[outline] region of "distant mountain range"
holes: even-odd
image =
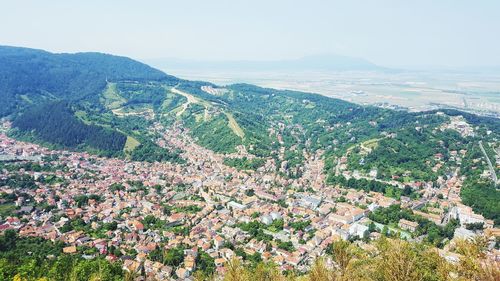
[[[201,70],[226,71],[275,71],[279,70],[294,71],[387,71],[391,69],[374,64],[366,59],[353,57],[336,55],[314,55],[290,60],[253,61],[243,60],[226,61],[218,60],[192,60],[168,58],[163,58],[144,60],[148,63],[160,69],[178,69]]]

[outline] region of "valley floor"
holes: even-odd
[[[356,241],[362,247],[369,247],[368,241],[378,239],[382,236],[400,237],[412,241],[429,241],[442,248],[439,254],[452,261],[457,255],[451,246],[457,241],[481,236],[492,237],[488,247],[487,258],[499,260],[498,241],[493,240],[500,232],[493,224],[461,203],[459,195],[462,181],[456,172],[438,187],[428,186],[421,190],[421,196],[415,197],[390,198],[379,192],[358,190],[326,185],[322,152],[306,156],[302,176],[296,179],[285,178],[277,172],[273,158],[256,170],[238,170],[224,164],[224,157],[251,157],[245,150],[229,155],[218,154],[196,144],[191,138],[188,130],[178,123],[167,129],[155,122],[152,130],[162,137],[156,141],[162,147],[182,150],[182,156],[187,162],[182,164],[137,162],[122,159],[102,158],[85,153],[53,150],[0,135],[0,154],[9,160],[0,162],[1,230],[15,229],[22,237],[33,236],[65,243],[64,253],[82,255],[89,258],[104,256],[109,260],[123,261],[123,267],[130,272],[138,271],[142,266],[149,277],[163,279],[173,275],[180,279],[190,276],[198,270],[208,273],[226,274],[231,268],[229,262],[237,258],[252,265],[262,261],[272,261],[283,271],[307,272],[318,258],[324,256],[333,242],[340,240]],[[476,229],[469,229],[471,223],[482,224]],[[384,216],[388,216],[387,223],[381,223]],[[10,125],[4,122],[4,130]]]

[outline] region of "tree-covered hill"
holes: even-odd
[[[96,53],[54,54],[39,50],[0,46],[0,117],[8,116],[14,120],[13,125],[19,136],[29,137],[33,140],[74,149],[95,151],[109,155],[124,156],[140,161],[181,161],[178,150],[168,151],[157,145],[162,133],[158,128],[169,129],[174,123],[187,131],[196,143],[220,154],[236,153],[243,147],[245,151],[264,161],[273,160],[275,172],[290,179],[301,178],[304,167],[311,155],[320,154],[324,162],[324,171],[332,183],[341,182],[344,174],[358,175],[368,182],[375,180],[382,186],[396,182],[402,185],[435,185],[440,176],[446,179],[454,174],[461,161],[468,159],[467,151],[480,140],[486,143],[497,143],[500,138],[500,120],[451,110],[409,113],[359,105],[315,94],[294,91],[269,89],[247,84],[238,84],[221,87],[208,82],[182,80],[128,58]],[[468,202],[474,202],[479,193],[466,191]],[[481,211],[489,218],[496,218],[494,208]],[[491,189],[494,198],[498,197],[498,189]],[[467,186],[475,186],[476,181],[466,181]],[[471,134],[463,134],[461,130],[468,130]],[[458,175],[467,175],[465,170]],[[485,169],[481,165],[479,173]]]
[[[78,119],[73,113],[67,102],[57,102],[42,105],[29,110],[22,114],[14,120],[13,125],[21,131],[20,135],[29,138],[37,138],[45,142],[57,145],[63,147],[88,149],[104,153],[108,155],[117,155],[122,151],[126,141],[126,136],[115,130],[94,125],[89,125]]]
[[[177,83],[178,79],[137,61],[128,58],[99,53],[56,54],[41,50],[4,46],[0,46],[0,117],[12,116],[14,120],[13,124],[18,130],[16,134],[25,138],[70,149],[84,149],[108,155],[122,155],[127,137],[125,133],[127,129],[120,126],[113,126],[114,120],[91,122],[77,116],[76,111],[85,116],[90,116],[90,119],[105,119],[106,107],[99,101],[109,82],[125,81],[147,85],[149,83],[160,83],[165,86]],[[146,102],[151,102],[158,93],[145,93]],[[152,149],[152,145],[148,144],[150,150],[157,154],[168,155],[165,151],[159,151],[158,147]],[[141,158],[150,159],[148,155],[141,153]],[[137,98],[130,101],[136,102]]]
[[[55,54],[40,50],[4,46],[0,46],[0,117],[14,113],[24,106],[48,99],[48,100],[67,99],[74,100],[97,97],[106,86],[106,81],[124,80],[143,81],[158,81],[174,83],[177,79],[153,68],[129,58],[97,53]]]

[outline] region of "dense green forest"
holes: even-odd
[[[485,217],[489,219],[493,219],[496,225],[500,225],[500,190],[496,187],[491,179],[482,177],[481,174],[487,169],[487,165],[478,143],[473,143],[469,145],[468,152],[461,166],[462,175],[466,176],[461,192],[461,196],[464,204],[471,206],[475,212],[481,213]],[[474,159],[481,159],[481,161],[475,163]]]
[[[153,68],[128,58],[98,53],[54,54],[40,50],[4,46],[0,46],[0,117],[17,112],[20,108],[46,100],[56,100],[60,99],[75,100],[87,99],[95,101],[99,94],[106,85],[106,81],[128,80],[139,81],[162,81],[166,83],[175,83],[177,79]]]
[[[189,118],[186,121],[186,125],[191,128],[191,134],[199,144],[216,152],[227,153],[235,152],[237,146],[242,144],[242,139],[231,130],[228,125],[229,121],[224,114],[220,114],[213,116],[208,120],[204,122],[197,122],[193,114],[195,112],[203,110],[200,106],[192,106],[187,110],[186,114],[189,114]]]
[[[383,183],[373,180],[361,179],[357,179],[351,178],[347,181],[344,176],[339,176],[329,175],[326,182],[331,185],[339,185],[343,187],[356,189],[359,190],[363,190],[367,192],[373,191],[382,193],[386,196],[399,200],[402,196],[406,196],[410,197],[414,199],[419,197],[419,194],[415,190],[408,186],[402,189],[396,186],[391,185]]]
[[[242,144],[254,155],[262,157],[270,157],[278,148],[276,136],[269,135],[268,128],[276,128],[280,123],[284,126],[281,133],[284,139],[284,145],[288,148],[298,144],[304,146],[307,139],[311,139],[309,145],[311,150],[322,149],[331,145],[334,139],[347,146],[354,132],[362,139],[377,134],[377,129],[364,124],[368,120],[391,116],[393,112],[372,107],[365,107],[315,94],[269,89],[246,84],[237,84],[224,87],[221,95],[212,95],[201,90],[200,86],[208,86],[217,87],[211,84],[200,82],[182,81],[178,88],[214,105],[224,111],[230,112],[244,132],[244,138],[240,139],[227,127],[228,119],[222,114],[217,114],[208,120],[200,121],[193,117],[204,110],[204,106],[199,104],[191,105],[188,111],[183,114],[186,126],[190,128],[194,137],[198,138],[199,143],[218,152],[229,153],[233,152],[236,146]],[[348,122],[352,124],[342,128],[329,131],[324,128],[343,122]]]
[[[166,162],[166,161],[179,163],[183,163],[184,161],[180,156],[180,151],[170,151],[166,149],[162,148],[155,144],[151,142],[146,142],[141,144],[131,152],[131,159],[134,161],[159,162]]]
[[[418,118],[418,123],[414,123],[410,126],[406,126],[398,130],[396,136],[392,137],[383,137],[367,145],[362,144],[351,151],[348,163],[350,168],[362,171],[366,173],[373,169],[377,169],[379,179],[390,179],[394,176],[399,176],[398,180],[403,182],[414,181],[436,181],[438,176],[444,173],[441,171],[433,171],[432,169],[438,162],[435,158],[435,154],[441,154],[444,161],[448,161],[450,155],[449,151],[455,150],[456,151],[464,147],[465,140],[458,132],[449,130],[439,131],[434,128],[446,120],[446,118],[432,115]],[[370,152],[362,151],[364,150],[370,150]],[[363,146],[372,146],[367,148]]]
[[[38,280],[38,278],[47,278],[47,280],[79,280],[83,281],[92,280],[123,280],[124,273],[119,262],[112,263],[100,257],[88,260],[83,258],[79,255],[66,255],[61,253],[64,246],[61,241],[55,243],[41,238],[25,237],[18,237],[15,231],[11,230],[7,230],[0,237],[0,280],[16,280],[15,277],[22,278],[21,280]]]
[[[51,103],[36,107],[25,112],[14,120],[13,126],[21,131],[45,142],[58,145],[65,148],[81,149],[88,148],[102,152],[109,155],[119,155],[123,149],[126,140],[126,136],[119,132],[94,125],[88,125],[75,117],[68,104],[64,102],[58,102],[56,103]]]
[[[117,83],[117,89],[121,97],[125,99],[125,102],[121,106],[129,106],[145,104],[159,110],[166,98],[166,90],[164,86],[156,83],[152,84],[153,83],[148,84],[133,82],[135,83]]]
[[[224,158],[224,164],[229,166],[234,167],[239,170],[256,170],[261,167],[265,164],[265,160],[260,158],[256,158],[250,159],[246,157],[242,157],[244,158]]]

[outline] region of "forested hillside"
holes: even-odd
[[[19,134],[29,138],[39,139],[45,142],[57,145],[66,148],[87,148],[107,153],[108,155],[119,154],[123,149],[126,139],[125,135],[114,130],[105,128],[99,126],[86,124],[75,116],[68,103],[61,102],[47,104],[28,110],[15,119],[12,125],[20,130]]]
[[[30,140],[72,149],[85,149],[105,155],[121,156],[125,145],[126,135],[118,130],[120,126],[112,126],[113,120],[101,122],[106,110],[105,106],[98,101],[109,81],[129,81],[135,83],[161,83],[165,85],[176,83],[178,79],[146,65],[128,58],[97,53],[55,54],[40,50],[4,46],[0,46],[0,117],[11,115],[15,116],[13,124],[18,130],[16,135]],[[159,96],[146,93],[147,100],[136,98],[128,103],[154,102],[150,99]],[[82,116],[86,116],[98,122],[89,122]],[[145,158],[144,151],[135,154]],[[156,154],[160,148],[155,148]],[[121,131],[128,131],[123,127]]]
[[[256,170],[270,160],[272,165],[267,167],[287,179],[301,179],[306,164],[315,156],[322,159],[328,184],[348,183],[356,189],[381,190],[390,197],[415,196],[426,186],[437,186],[452,177],[466,176],[463,193],[464,201],[487,217],[498,221],[498,213],[494,205],[486,199],[477,198],[482,193],[488,198],[498,198],[499,192],[482,173],[488,167],[477,164],[481,157],[474,146],[480,141],[495,144],[500,137],[500,120],[451,110],[409,113],[359,105],[319,95],[294,91],[269,89],[247,84],[220,86],[200,81],[187,81],[170,76],[148,66],[127,58],[96,53],[54,54],[38,50],[0,46],[0,116],[7,116],[13,120],[14,134],[25,139],[71,149],[91,151],[110,156],[126,157],[138,161],[162,161],[183,162],[180,151],[159,145],[163,134],[173,126],[184,129],[194,142],[219,154],[248,153],[257,158],[256,162],[248,162],[252,158],[228,157],[225,164],[244,170]],[[479,182],[487,187],[475,193]],[[472,166],[475,170],[468,171],[471,161],[477,165]]]
[[[4,46],[0,46],[0,117],[13,113],[27,105],[37,103],[44,100],[52,100],[63,99],[76,100],[88,98],[95,99],[106,86],[106,81],[124,80],[145,81],[175,81],[176,79],[146,65],[127,58],[98,53],[54,54],[40,50]]]

